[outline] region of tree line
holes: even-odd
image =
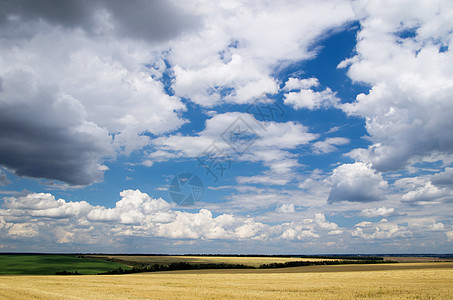
[[[277,263],[263,264],[257,267],[241,264],[212,263],[194,264],[183,262],[172,263],[168,265],[152,264],[154,265],[135,266],[130,269],[124,269],[120,267],[116,269],[98,274],[99,275],[129,274],[135,273],[167,271],[182,270],[212,269],[259,269],[282,268],[305,266],[322,265],[360,264],[392,263],[397,261],[389,261],[369,259],[367,260],[357,260],[353,261],[343,260],[310,261],[293,261],[282,263]]]

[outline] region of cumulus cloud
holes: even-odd
[[[290,62],[314,57],[315,52],[308,50],[314,41],[331,28],[345,24],[354,16],[349,1],[334,0],[320,4],[314,2],[275,4],[267,1],[257,9],[256,3],[223,2],[219,3],[133,0],[126,4],[122,1],[68,1],[56,4],[50,1],[35,1],[22,0],[3,2],[0,6],[1,45],[2,59],[0,63],[0,128],[2,143],[0,147],[0,164],[18,175],[62,181],[75,187],[101,181],[105,171],[102,167],[104,161],[115,157],[119,153],[129,154],[150,144],[150,134],[159,136],[178,129],[187,121],[180,116],[186,108],[179,97],[207,106],[218,104],[220,100],[238,103],[247,103],[279,92],[279,83],[272,75],[277,65],[283,61]],[[277,142],[300,143],[296,136],[293,142],[285,135]],[[299,124],[285,124],[292,130],[300,131]],[[294,161],[287,160],[286,166],[295,165]],[[280,127],[270,125],[269,132]],[[165,83],[164,76],[170,77],[170,81]],[[275,166],[282,171],[289,168]]]
[[[448,232],[444,232],[445,226],[442,222],[438,222],[429,217],[424,218],[406,218],[400,223],[396,221],[390,221],[384,218],[377,222],[361,222],[355,225],[355,229],[351,231],[352,237],[370,240],[389,239],[399,240],[430,235],[432,235],[436,232],[442,232],[448,235]]]
[[[372,169],[369,165],[358,162],[353,164],[344,164],[334,169],[332,176],[330,178],[332,186],[327,201],[330,203],[342,201],[359,202],[370,202],[384,199],[384,195],[388,186],[387,182],[383,179],[381,174]]]
[[[282,178],[276,180],[275,174],[287,175],[296,167],[300,166],[294,154],[286,150],[294,149],[301,145],[304,145],[317,138],[318,134],[310,133],[308,127],[296,122],[289,121],[284,123],[271,121],[258,121],[251,114],[235,112],[230,112],[216,115],[206,120],[204,130],[192,136],[184,136],[179,134],[153,139],[153,145],[159,150],[149,154],[151,160],[161,161],[173,157],[185,157],[202,158],[209,155],[215,155],[216,158],[223,157],[233,161],[237,160],[242,161],[262,162],[270,168],[270,174],[246,179],[242,177],[238,180],[258,183],[272,182],[276,184],[282,184]],[[244,147],[241,146],[242,140],[235,139],[238,129],[240,133],[239,137],[245,137],[250,138],[251,142]]]
[[[448,203],[453,201],[453,192],[449,184],[445,184],[449,179],[449,171],[447,167],[446,172],[440,172],[433,175],[426,175],[403,178],[396,180],[393,185],[401,191],[401,201],[411,204],[420,205],[434,205],[442,203]],[[436,185],[432,183],[436,181]]]
[[[404,238],[412,236],[412,232],[405,226],[400,226],[400,225],[388,222],[389,221],[385,219],[383,219],[377,223],[367,222],[363,222],[355,225],[356,229],[351,232],[352,236],[369,240],[382,239],[400,238]]]
[[[327,222],[324,214],[320,213],[317,213],[316,212],[314,221],[317,226],[322,229],[332,231],[338,230],[339,228],[337,224],[332,222]]]
[[[316,78],[302,79],[293,78],[289,78],[284,87],[283,90],[288,91],[295,90],[299,90],[295,92],[284,93],[284,103],[291,106],[295,109],[300,109],[304,108],[312,110],[317,109],[330,107],[336,105],[339,101],[334,92],[332,92],[330,88],[320,91],[315,91],[311,88],[319,86],[319,82]]]
[[[13,238],[28,238],[36,236],[39,234],[38,230],[36,225],[31,223],[14,223],[8,230],[8,235],[9,235]]]
[[[373,144],[367,149],[352,151],[351,156],[358,160],[372,162],[374,168],[380,171],[398,170],[427,156],[438,153],[451,155],[453,147],[453,127],[449,113],[453,108],[450,96],[453,90],[453,72],[448,66],[452,64],[453,56],[450,48],[453,24],[451,20],[452,3],[448,1],[436,1],[435,5],[429,1],[400,1],[396,3],[389,1],[374,3],[367,1],[358,1],[354,3],[356,14],[361,20],[361,29],[357,36],[356,55],[352,58],[341,63],[339,67],[348,67],[348,76],[355,81],[369,84],[371,88],[368,93],[358,95],[355,102],[343,104],[343,110],[349,114],[363,117],[366,122],[366,128]],[[406,9],[410,2],[411,10]]]
[[[435,174],[431,177],[431,181],[434,185],[444,187],[451,187],[453,184],[453,168],[447,167],[444,172],[440,172],[436,174]]]
[[[439,188],[435,186],[430,182],[426,182],[423,186],[421,186],[409,191],[402,196],[402,201],[421,205],[434,204],[439,203],[443,201],[449,201],[453,200],[453,193],[451,190],[444,188]]]
[[[174,239],[249,240],[297,239],[318,238],[324,233],[329,234],[338,234],[340,229],[337,224],[327,221],[323,214],[316,214],[314,219],[305,219],[300,222],[287,223],[271,225],[259,222],[252,218],[229,214],[222,214],[214,217],[212,212],[207,209],[201,209],[197,212],[179,211],[172,205],[162,199],[153,199],[149,195],[138,190],[126,190],[120,193],[121,198],[112,209],[101,206],[93,206],[85,202],[68,202],[63,199],[57,199],[50,193],[31,193],[15,197],[4,197],[3,202],[3,207],[0,211],[0,230],[7,236],[18,239],[35,237],[57,243],[64,244],[84,241],[86,237],[102,235],[108,240],[114,237],[136,236],[147,237],[161,237]],[[294,204],[288,204],[283,210],[288,213],[294,211]]]
[[[311,58],[315,53],[308,49],[315,39],[332,27],[341,26],[353,17],[351,6],[347,1],[306,2],[298,3],[291,1],[285,1],[280,3],[266,2],[258,7],[252,2],[225,2],[208,4],[203,2],[203,10],[204,28],[195,35],[174,41],[168,59],[174,66],[174,89],[176,94],[204,106],[213,106],[222,100],[237,103],[247,103],[278,92],[278,82],[272,75],[276,67],[283,62],[291,62]]]
[[[286,239],[301,240],[305,240],[316,239],[320,237],[322,232],[327,232],[328,235],[335,235],[342,234],[343,230],[335,223],[329,222],[326,221],[324,214],[316,213],[314,219],[305,219],[300,222],[296,222],[286,223],[281,226],[284,230],[282,234],[281,233],[281,238]]]
[[[102,180],[104,171],[101,164],[104,160],[115,156],[115,152],[129,153],[146,145],[149,141],[144,132],[159,134],[176,129],[185,122],[178,114],[186,108],[178,98],[167,95],[160,80],[163,71],[161,55],[154,47],[155,42],[176,37],[181,33],[197,26],[198,19],[186,13],[184,9],[177,9],[172,2],[134,0],[126,5],[121,1],[67,1],[57,4],[47,1],[24,1],[4,1],[0,7],[1,44],[2,58],[0,65],[1,86],[0,99],[0,158],[0,164],[21,176],[52,179],[75,185],[85,185]]]
[[[448,241],[451,242],[449,241],[453,241],[453,231],[448,231],[447,233],[446,231],[446,236]]]
[[[396,209],[392,208],[381,207],[379,208],[373,208],[363,209],[360,214],[361,216],[368,217],[378,217],[378,216],[382,217],[386,217],[390,215],[394,214],[395,210]]]
[[[56,3],[49,1],[18,0],[20,1],[5,1],[0,7],[0,24],[11,30],[11,27],[26,23],[36,24],[41,21],[54,26],[59,26],[70,29],[80,28],[92,35],[109,34],[115,36],[142,39],[149,41],[161,41],[170,39],[191,28],[199,26],[199,19],[187,13],[181,7],[177,7],[172,1],[153,1],[135,0],[127,2],[98,0],[92,1],[82,1],[72,0]]]
[[[69,95],[59,93],[50,88],[36,84],[34,77],[31,73],[19,71],[13,71],[5,75],[4,90],[0,95],[0,129],[0,138],[2,142],[0,146],[0,164],[12,169],[17,175],[60,180],[76,185],[87,184],[102,180],[103,173],[100,162],[102,158],[113,155],[113,150],[107,130],[86,119],[86,112],[80,102]]]
[[[275,211],[279,213],[293,213],[295,212],[295,208],[294,204],[282,204],[282,205],[276,208]]]

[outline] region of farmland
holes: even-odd
[[[0,275],[21,275],[25,274],[48,275],[53,275],[57,272],[65,271],[72,272],[77,272],[80,274],[95,274],[112,270],[120,267],[125,268],[128,267],[123,264],[115,262],[110,262],[86,258],[82,258],[76,255],[68,255],[16,254],[2,254],[0,257]]]
[[[278,269],[216,270],[195,270],[118,275],[56,276],[0,276],[0,298],[19,299],[27,298],[42,299],[126,299],[294,299],[339,299],[370,298],[391,299],[395,298],[408,299],[447,299],[453,292],[453,263],[441,262],[437,263],[416,263],[357,265],[313,266]]]
[[[181,262],[193,264],[222,264],[220,263],[229,264],[243,264],[249,266],[258,267],[263,264],[292,262],[299,261],[331,261],[337,259],[309,258],[287,257],[269,257],[263,256],[259,257],[245,256],[192,256],[188,255],[180,256],[154,256],[138,255],[134,256],[122,255],[92,255],[88,257],[106,260],[111,260],[122,263],[134,265],[139,264],[154,264],[167,265],[173,263]]]

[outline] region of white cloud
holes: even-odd
[[[343,201],[360,202],[369,202],[381,200],[383,199],[388,185],[386,181],[381,177],[383,176],[369,167],[371,166],[358,162],[353,164],[344,164],[334,169],[332,176],[330,178],[332,186],[329,194],[328,201],[330,203]]]
[[[390,223],[385,219],[383,219],[379,222],[375,223],[367,222],[363,222],[356,225],[356,229],[353,231],[351,233],[353,237],[358,237],[369,240],[382,239],[401,238],[410,237],[412,234],[412,232],[406,228],[408,227],[398,225],[396,224]]]
[[[373,208],[363,209],[360,214],[361,216],[368,217],[376,217],[380,216],[382,217],[386,217],[393,214],[395,211],[395,209],[393,208],[379,207],[381,208]]]
[[[243,176],[240,176],[236,177],[236,181],[240,184],[255,184],[276,185],[284,185],[288,183],[288,179],[279,177],[261,175],[258,175],[254,176],[247,177]]]
[[[153,141],[154,146],[159,150],[149,155],[150,159],[155,158],[158,162],[173,157],[183,157],[202,158],[207,154],[214,154],[218,157],[223,157],[230,160],[261,162],[270,168],[269,174],[250,179],[255,182],[262,181],[275,182],[275,174],[290,174],[294,168],[300,166],[294,154],[281,149],[294,149],[301,145],[304,145],[317,138],[317,134],[310,133],[307,127],[299,123],[290,121],[286,123],[258,121],[250,114],[233,112],[216,115],[206,121],[204,130],[193,136],[184,136],[179,134],[158,138]],[[241,134],[247,134],[252,138],[257,138],[248,146],[243,148],[237,147],[237,143],[229,138],[237,132],[233,130],[236,125],[240,125]],[[242,153],[237,154],[243,149]]]
[[[319,86],[319,81],[317,78],[313,78],[301,79],[291,77],[287,80],[283,89],[285,91],[297,90],[308,89]]]
[[[451,242],[449,241],[453,241],[453,231],[449,231],[445,233],[448,241]]]
[[[441,203],[450,203],[453,199],[453,191],[447,183],[449,179],[449,168],[446,168],[446,172],[439,172],[432,175],[426,175],[402,178],[395,181],[393,185],[401,192],[401,201],[412,204],[421,205],[435,205]],[[433,184],[434,181],[437,184]]]
[[[435,186],[430,182],[427,182],[422,186],[408,192],[402,196],[402,201],[407,202],[415,203],[421,205],[434,204],[438,203],[442,201],[449,200],[453,199],[453,192],[447,189],[443,188],[439,188]]]
[[[14,238],[28,238],[36,236],[39,234],[38,230],[36,225],[29,223],[14,223],[8,230],[8,235],[9,235]]]
[[[6,208],[13,209],[28,209],[41,210],[59,207],[60,203],[56,200],[54,196],[49,193],[31,193],[29,194],[18,198],[14,197],[7,197],[3,198],[4,202]]]
[[[315,91],[311,89],[301,89],[297,92],[293,92],[285,93],[283,101],[287,105],[291,106],[295,109],[303,109],[303,108],[311,110],[323,108],[327,108],[335,105],[339,102],[339,98],[336,97],[336,93],[332,92],[331,88],[327,88],[322,91]],[[309,85],[304,83],[300,83],[300,86]],[[294,83],[290,82],[290,87],[295,85]],[[285,84],[285,89],[287,86]]]
[[[314,150],[314,153],[319,154],[323,154],[332,152],[338,150],[338,148],[334,146],[344,145],[348,144],[350,141],[349,139],[341,137],[333,137],[331,138],[327,138],[323,141],[319,141],[313,144],[312,146]]]
[[[434,3],[430,1],[382,1],[378,2],[362,1],[354,2],[356,14],[361,20],[361,28],[357,36],[356,55],[338,67],[344,67],[349,65],[348,74],[352,80],[371,85],[370,93],[357,95],[355,102],[343,104],[343,110],[349,114],[363,117],[366,122],[366,127],[373,145],[367,149],[357,150],[351,153],[354,158],[372,163],[374,168],[380,171],[398,170],[427,156],[437,153],[451,155],[453,147],[453,129],[449,112],[453,109],[453,103],[450,98],[453,88],[453,72],[449,67],[453,61],[451,46],[453,24],[451,20],[452,2],[439,0]],[[404,36],[405,31],[411,33],[413,37]]]
[[[293,213],[295,212],[295,208],[294,204],[290,204],[292,203],[288,204],[283,204],[275,209],[276,212],[281,213]]]
[[[122,199],[116,203],[115,208],[95,207],[87,215],[88,220],[91,220],[99,222],[117,222],[123,224],[139,224],[144,222],[146,218],[159,217],[159,213],[168,211],[171,207],[169,203],[161,199],[152,199],[146,194],[139,191],[126,190],[120,193]]]
[[[283,232],[280,237],[284,239],[301,240],[307,240],[320,238],[323,232],[327,232],[327,236],[342,234],[343,230],[335,223],[329,222],[326,221],[324,214],[316,213],[314,219],[306,219],[301,222],[296,222],[286,223],[282,225]]]
[[[274,94],[278,92],[278,83],[271,75],[278,64],[311,58],[315,53],[308,50],[313,41],[331,27],[340,26],[353,17],[351,6],[347,1],[309,2],[297,3],[290,1],[277,3],[269,2],[257,4],[252,2],[221,2],[217,4],[202,2],[203,10],[196,4],[190,6],[201,12],[205,27],[195,35],[186,36],[172,42],[168,59],[174,67],[175,75],[174,88],[176,95],[186,97],[201,105],[212,106],[223,100],[236,103],[248,103],[267,94]]]
[[[341,229],[337,224],[326,221],[324,214],[316,213],[314,219],[305,219],[300,222],[286,223],[271,225],[259,222],[253,218],[230,214],[222,214],[214,217],[212,212],[207,209],[201,209],[197,212],[179,211],[172,205],[161,199],[153,199],[149,195],[138,190],[126,190],[120,193],[121,198],[112,209],[101,206],[93,206],[85,202],[67,202],[62,199],[56,200],[52,194],[29,194],[24,196],[3,198],[7,209],[0,209],[0,230],[6,235],[16,239],[27,238],[36,238],[49,243],[65,244],[78,243],[90,243],[90,236],[101,236],[104,242],[111,243],[113,238],[128,236],[155,237],[161,237],[175,239],[199,239],[256,240],[293,239],[297,240],[318,238],[324,234],[331,235],[340,234]],[[291,202],[278,208],[281,213],[295,213],[295,207]],[[22,208],[19,213],[18,207]]]
[[[185,121],[178,114],[186,109],[179,98],[167,95],[160,80],[163,72],[161,50],[155,42],[175,37],[193,27],[200,21],[169,3],[138,1],[124,9],[122,3],[106,1],[63,3],[45,9],[43,4],[37,5],[32,1],[10,4],[2,13],[2,34],[0,76],[2,82],[0,100],[1,137],[4,142],[0,146],[0,163],[18,175],[58,180],[74,185],[85,185],[103,180],[104,170],[97,168],[104,160],[115,156],[115,151],[129,153],[148,144],[149,138],[142,133],[162,134],[179,128]],[[66,11],[71,11],[75,15],[68,16]],[[179,16],[186,16],[181,19],[171,19]],[[9,153],[14,153],[15,161]]]
[[[430,226],[429,224],[428,230],[433,231],[443,231],[445,227],[443,223],[439,222],[436,223],[434,220],[433,222]]]
[[[336,223],[328,222],[327,222],[325,217],[324,214],[320,213],[317,213],[316,212],[314,221],[317,226],[322,229],[331,231],[338,230],[338,226]]]

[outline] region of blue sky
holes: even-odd
[[[453,199],[453,123],[451,118],[453,77],[451,2],[445,1],[272,1],[108,1],[68,1],[58,4],[38,0],[0,3],[1,50],[0,63],[0,251],[75,252],[311,254],[330,253],[447,253],[453,250],[453,224],[451,214]]]

